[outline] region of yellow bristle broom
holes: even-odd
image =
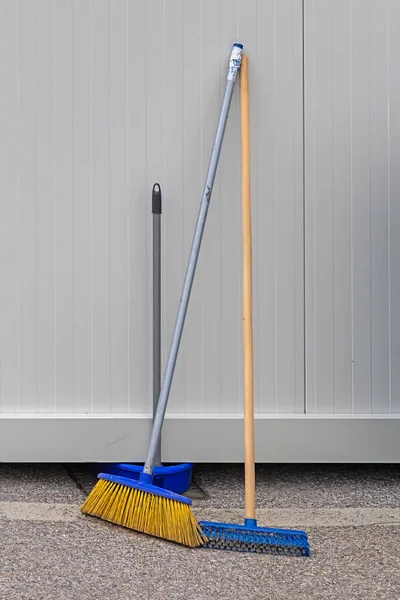
[[[153,485],[153,470],[174,372],[199,253],[228,115],[237,76],[240,67],[243,45],[234,43],[230,56],[226,86],[199,211],[172,338],[163,382],[153,424],[147,457],[143,470],[138,481],[119,476],[103,473],[98,474],[99,480],[81,508],[81,512],[138,531],[193,547],[201,546],[207,541],[205,536],[191,511],[191,499]]]

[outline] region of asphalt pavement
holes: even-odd
[[[257,467],[257,500],[259,524],[283,527],[304,528],[310,538],[311,558],[293,558],[187,548],[118,527],[80,514],[79,507],[96,480],[88,467],[79,465],[0,465],[0,600],[123,600],[150,599],[215,600],[324,599],[341,600],[400,599],[400,470],[399,466],[289,466],[263,465]],[[235,522],[243,520],[243,468],[239,465],[197,465],[194,471],[193,487],[188,493],[194,500],[194,512],[199,518]]]

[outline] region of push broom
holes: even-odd
[[[99,473],[97,482],[81,508],[82,513],[94,516],[138,531],[193,547],[204,544],[204,536],[191,510],[191,499],[153,485],[153,472],[174,371],[194,277],[223,139],[237,74],[241,64],[242,44],[234,44],[230,56],[226,85],[200,206],[178,309],[164,376],[153,424],[146,461],[138,481],[111,474]]]
[[[242,268],[243,318],[243,362],[244,384],[244,443],[245,465],[245,520],[243,525],[199,521],[205,538],[204,547],[245,552],[306,556],[310,554],[309,545],[306,533],[302,531],[257,527],[255,501],[254,425],[253,378],[253,344],[252,321],[252,244],[250,190],[250,133],[248,59],[243,54],[240,72],[240,93],[241,139],[242,151],[241,158],[242,180]]]

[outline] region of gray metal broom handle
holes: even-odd
[[[211,196],[218,163],[228,115],[237,74],[240,67],[243,45],[234,43],[230,58],[226,86],[208,169],[196,225],[182,291],[174,328],[163,381],[154,419],[148,453],[144,467],[144,473],[152,474],[159,442],[177,358],[195,272]]]
[[[155,183],[152,192],[152,208],[153,230],[152,240],[153,242],[153,342],[153,420],[156,413],[161,387],[161,230],[162,198],[160,184]],[[161,435],[154,454],[154,466],[161,466]]]

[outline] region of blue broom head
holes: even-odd
[[[244,525],[230,524],[214,522],[201,521],[199,522],[205,541],[201,547],[207,548],[227,550],[241,552],[248,552],[264,554],[274,554],[290,556],[302,556],[306,557],[310,556],[310,549],[308,539],[306,533],[300,530],[289,530],[283,529],[258,527],[255,519],[245,519]]]
[[[192,503],[191,499],[155,485],[152,483],[153,479],[152,475],[142,472],[140,475],[139,480],[135,480],[111,474],[101,473],[98,474],[98,479],[100,479],[111,482],[161,497],[171,500],[179,502],[184,504],[191,505]]]

